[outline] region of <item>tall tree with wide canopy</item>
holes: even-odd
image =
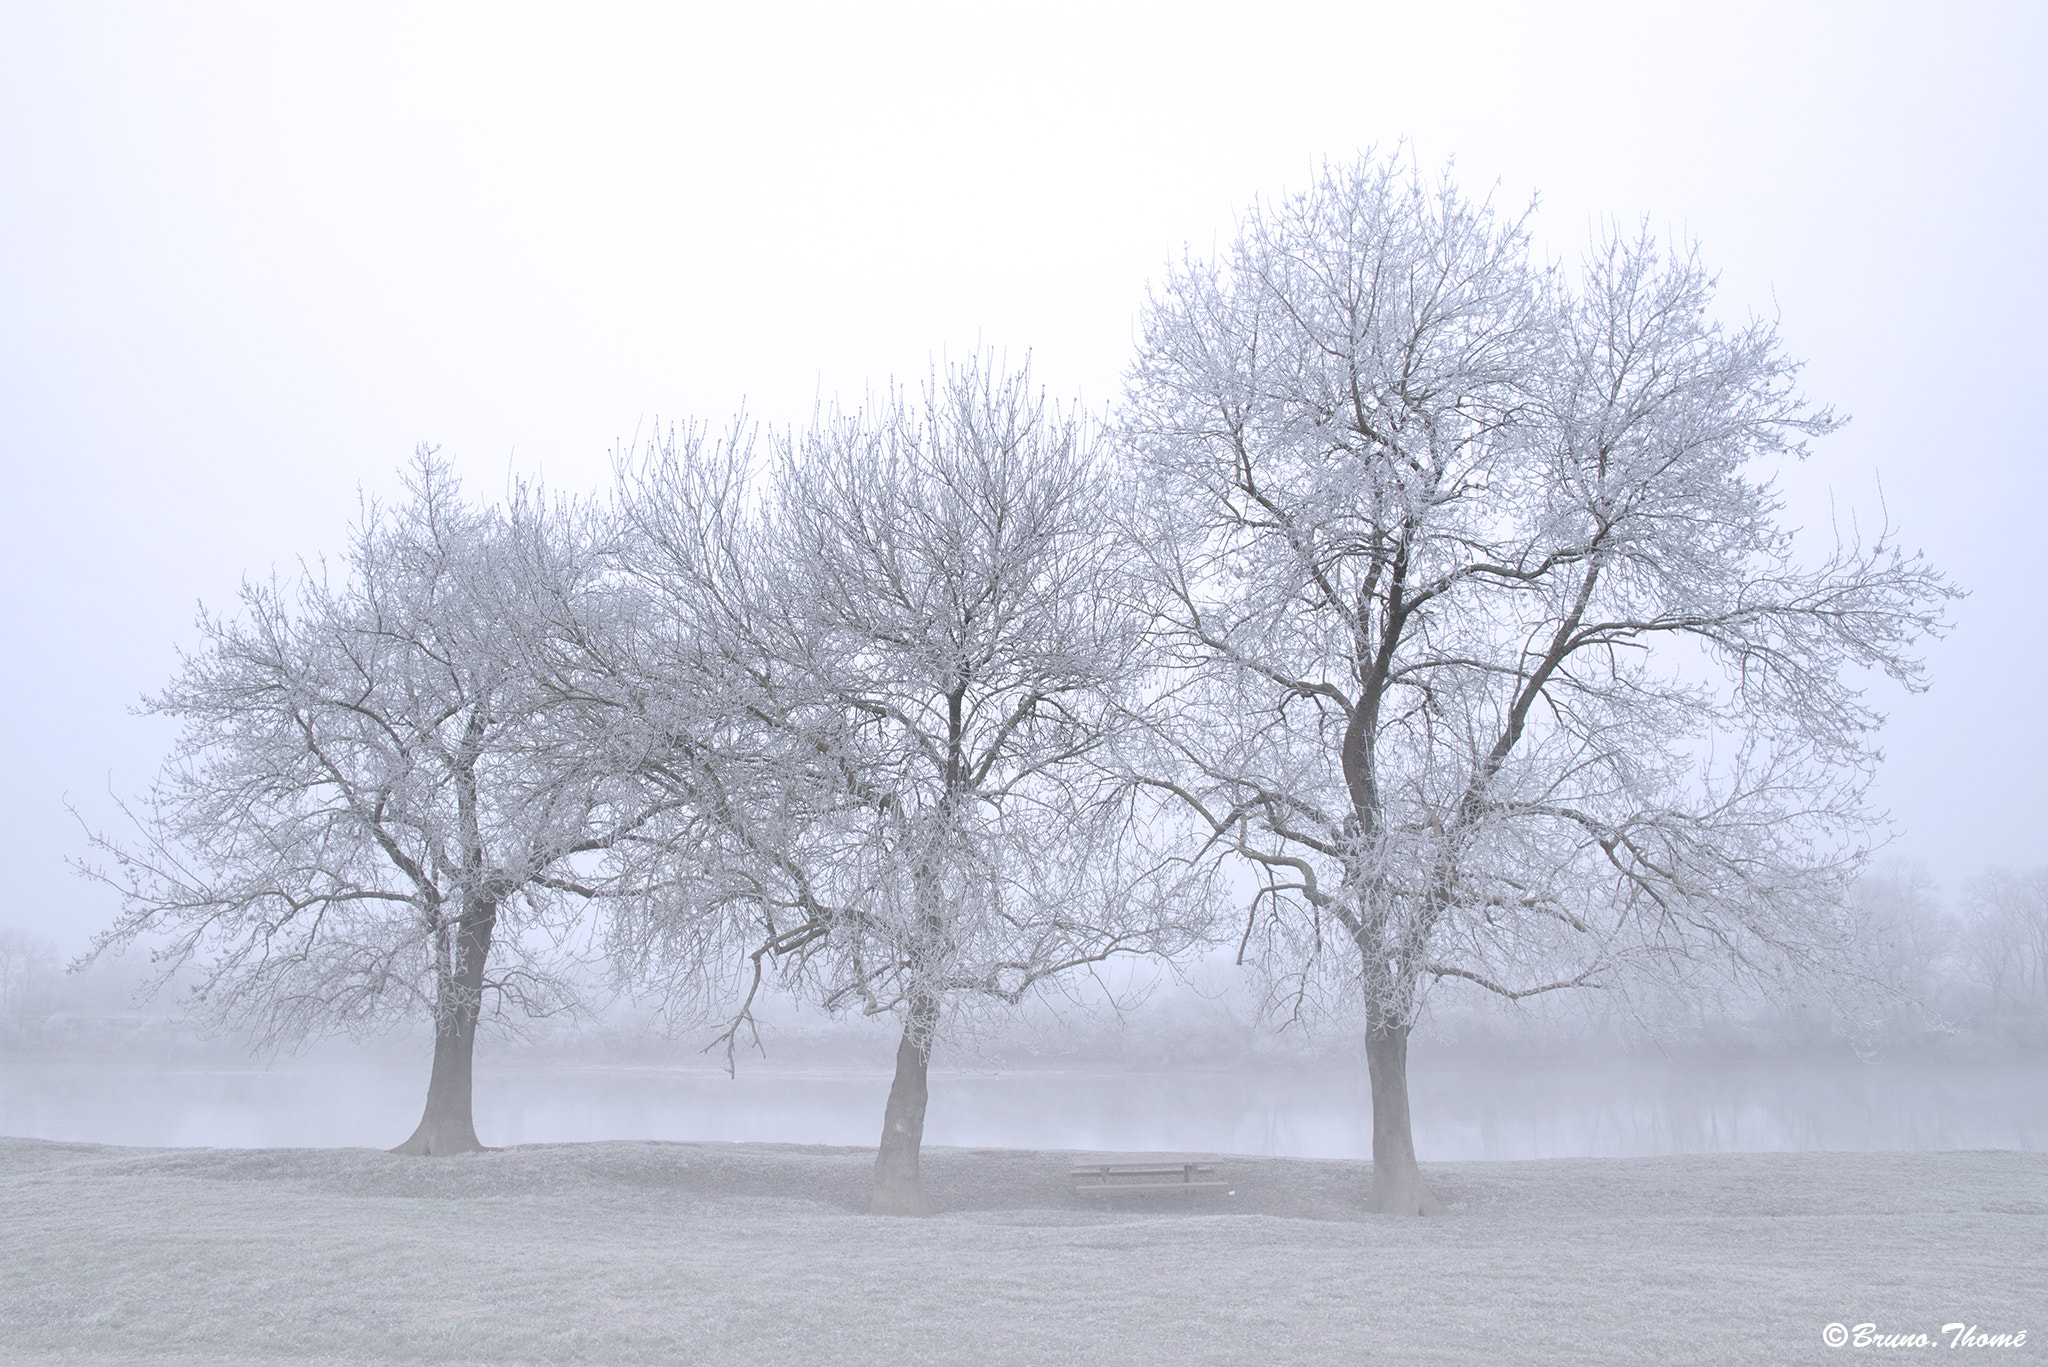
[[[671,602],[682,694],[748,700],[718,726],[678,725],[670,773],[698,826],[678,852],[692,890],[627,930],[625,954],[691,974],[718,929],[747,936],[754,984],[768,967],[829,1007],[900,1016],[902,1027],[870,1208],[880,1214],[925,1214],[919,1166],[930,1054],[951,1013],[1018,1002],[1054,976],[1125,952],[1175,952],[1192,940],[1191,915],[1170,909],[1171,868],[1134,855],[1132,809],[1094,761],[1124,716],[1117,702],[1134,672],[1139,625],[1122,593],[1106,519],[1114,491],[1086,424],[1032,392],[1029,374],[978,360],[937,373],[918,397],[898,392],[779,439],[767,488],[746,484],[744,439],[672,441],[640,470],[631,502],[645,539],[646,579]]]
[[[183,722],[178,749],[133,819],[134,838],[92,837],[108,861],[84,869],[122,893],[123,913],[92,953],[144,937],[163,937],[153,954],[165,973],[196,963],[200,998],[218,1021],[285,1043],[324,1029],[356,1030],[416,1012],[433,1020],[435,1047],[423,1119],[398,1153],[441,1154],[478,1149],[472,1110],[472,1052],[480,1017],[499,1008],[546,1015],[575,1001],[556,949],[584,903],[600,892],[581,863],[654,813],[619,776],[616,758],[588,728],[575,668],[606,591],[601,529],[588,515],[521,492],[503,509],[470,507],[444,461],[422,450],[409,473],[409,500],[393,510],[366,507],[340,585],[310,569],[290,591],[276,582],[244,584],[238,618],[201,617],[204,645],[144,710]]]
[[[1837,423],[1804,403],[1770,326],[1722,327],[1709,317],[1712,281],[1691,252],[1666,260],[1648,239],[1599,243],[1574,280],[1531,266],[1523,224],[1383,156],[1327,171],[1308,193],[1250,213],[1221,261],[1184,261],[1150,300],[1123,421],[1150,492],[1127,537],[1163,605],[1155,636],[1174,679],[1138,780],[1171,793],[1258,882],[1242,940],[1283,993],[1306,994],[1328,973],[1362,995],[1373,1115],[1373,1208],[1411,1214],[1436,1209],[1415,1164],[1406,1079],[1408,1037],[1430,986],[1454,978],[1507,998],[1611,982],[1627,966],[1703,956],[1761,973],[1843,955],[1840,891],[1854,865],[1878,717],[1860,700],[1852,674],[1870,668],[1917,687],[1916,638],[1939,629],[1943,581],[1884,537],[1802,559],[1780,517],[1768,470]]]

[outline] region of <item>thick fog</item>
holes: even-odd
[[[1972,925],[1922,903],[1928,922],[1895,921],[1903,974],[1920,1002],[1850,1026],[1818,1002],[1657,998],[1501,1011],[1472,996],[1443,992],[1416,1040],[1410,1072],[1416,1148],[1428,1161],[1815,1151],[2009,1149],[2048,1152],[2048,1094],[2038,1084],[2048,1000],[2037,977],[1996,1002],[1968,950]],[[934,1054],[926,1144],[980,1148],[1227,1153],[1358,1160],[1371,1156],[1371,1106],[1356,1024],[1333,1016],[1304,1029],[1261,1022],[1241,973],[1214,957],[1180,979],[1138,971],[1120,978],[1128,1008],[1120,1017],[1101,1000],[1042,1004],[941,1045]],[[417,1022],[357,1042],[339,1038],[291,1053],[205,1032],[171,990],[136,1005],[134,966],[116,962],[68,979],[16,952],[0,1033],[0,1133],[44,1139],[149,1146],[392,1146],[417,1120],[432,1039]],[[873,1146],[897,1044],[888,1022],[824,1018],[783,999],[765,1004],[760,1042],[727,1058],[709,1026],[666,1021],[646,1004],[620,1000],[580,1023],[521,1022],[519,1035],[487,1035],[476,1060],[476,1130],[490,1146],[631,1139]]]
[[[1861,1061],[1513,1063],[1418,1053],[1412,1099],[1415,1146],[1430,1161],[1811,1151],[2048,1150],[2048,1108],[2035,1066]],[[961,1072],[934,1065],[926,1144],[978,1148],[1233,1154],[1355,1159],[1370,1155],[1372,1115],[1362,1067],[1152,1072],[1061,1067]],[[418,1119],[420,1070],[345,1062],[268,1067],[14,1058],[1,1067],[0,1132],[19,1137],[157,1147],[390,1147]],[[753,1065],[734,1078],[708,1066],[488,1065],[476,1093],[476,1128],[492,1146],[636,1139],[873,1146],[890,1077],[880,1068]]]
[[[2041,582],[2048,11],[2037,5],[829,5],[610,7],[108,3],[0,6],[0,1141],[0,1358],[28,1361],[957,1362],[1796,1361],[1821,1345],[2027,1347],[2048,1281],[2047,600]]]
[[[802,422],[816,402],[923,375],[936,351],[1030,350],[1040,383],[1099,407],[1117,398],[1145,291],[1182,254],[1226,242],[1237,211],[1303,186],[1319,165],[1408,138],[1424,166],[1454,157],[1463,186],[1513,208],[1537,194],[1540,249],[1565,260],[1609,220],[1698,240],[1728,319],[1776,319],[1806,391],[1853,421],[1780,479],[1791,521],[1821,538],[1893,525],[1968,591],[1916,697],[1870,682],[1891,723],[1875,794],[1896,838],[1952,895],[1981,866],[2042,864],[2048,733],[2031,724],[2048,625],[2028,557],[2048,494],[2028,403],[2043,366],[2042,177],[2036,173],[2044,31],[2034,6],[1718,8],[1711,18],[1595,4],[1539,17],[1519,7],[1294,6],[1250,28],[1237,11],[1062,8],[972,17],[909,6],[640,20],[390,8],[177,11],[118,5],[12,7],[0,21],[0,302],[8,360],[0,375],[9,534],[0,541],[9,638],[0,847],[12,890],[0,918],[77,953],[114,908],[65,870],[87,824],[105,829],[156,771],[174,728],[126,713],[195,643],[195,604],[226,608],[239,582],[339,554],[361,490],[388,499],[415,444],[436,443],[483,494],[520,474],[581,494],[605,485],[613,453],[671,420]]]

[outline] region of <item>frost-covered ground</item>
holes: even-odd
[[[1237,1192],[1186,1210],[1099,1211],[1070,1191],[1068,1151],[928,1149],[927,1185],[942,1214],[928,1220],[882,1220],[858,1214],[873,1150],[779,1145],[618,1142],[524,1147],[447,1160],[400,1159],[372,1150],[173,1150],[0,1140],[0,1360],[31,1363],[526,1362],[805,1364],[914,1363],[1802,1362],[1842,1360],[1820,1337],[1830,1321],[1916,1334],[1964,1320],[1992,1333],[2028,1329],[2029,1347],[1991,1354],[2003,1361],[2038,1357],[2048,1339],[2048,1154],[2008,1152],[1756,1154],[1425,1165],[1451,1214],[1421,1221],[1361,1216],[1366,1163],[1219,1156]]]

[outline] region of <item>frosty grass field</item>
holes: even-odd
[[[1424,1165],[1448,1216],[1405,1220],[1359,1214],[1370,1170],[1363,1162],[1217,1156],[1236,1193],[1178,1209],[1095,1210],[1069,1186],[1071,1163],[1133,1156],[983,1149],[927,1149],[927,1186],[942,1214],[924,1221],[860,1215],[874,1151],[796,1145],[620,1142],[527,1146],[450,1159],[415,1160],[362,1149],[147,1149],[0,1139],[0,1362],[206,1364],[339,1362],[753,1364],[1825,1362],[1863,1355],[1822,1344],[1829,1322],[1919,1334],[1962,1320],[1992,1332],[2029,1331],[2026,1347],[1974,1354],[2011,1361],[2039,1358],[2048,1339],[2048,1153],[1789,1153]]]

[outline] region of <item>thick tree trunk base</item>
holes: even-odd
[[[1373,1213],[1406,1216],[1444,1215],[1444,1207],[1428,1190],[1417,1169],[1406,1174],[1390,1173],[1384,1181],[1376,1163],[1372,1193],[1368,1208]]]
[[[448,1116],[436,1116],[431,1113],[423,1118],[410,1138],[388,1151],[393,1154],[411,1156],[436,1156],[485,1151],[474,1131],[473,1123],[467,1119]]]
[[[1406,1072],[1407,1028],[1380,1025],[1368,1028],[1366,1042],[1373,1113],[1373,1186],[1368,1209],[1376,1213],[1407,1216],[1444,1214],[1444,1209],[1424,1184],[1414,1154]]]
[[[885,1183],[878,1178],[872,1195],[868,1213],[879,1216],[924,1217],[933,1213],[919,1183],[914,1179],[909,1183]]]
[[[388,1152],[412,1156],[439,1156],[483,1151],[474,1129],[472,1072],[474,1021],[473,1013],[447,1027],[437,1028],[433,1063],[423,1117],[410,1138]]]
[[[899,1216],[929,1216],[932,1212],[921,1185],[920,1152],[928,1097],[927,1076],[931,1030],[937,1011],[912,1009],[897,1052],[896,1070],[886,1108],[869,1210],[872,1215]]]

